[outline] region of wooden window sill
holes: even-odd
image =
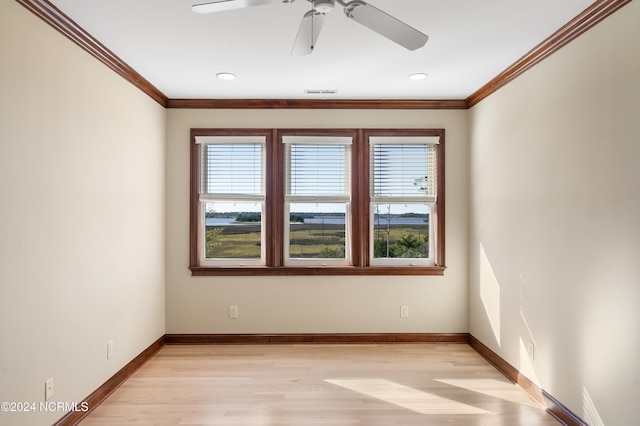
[[[329,266],[321,267],[312,266],[308,267],[268,267],[264,266],[248,267],[213,267],[191,266],[190,269],[193,276],[285,276],[314,275],[337,276],[363,275],[374,276],[407,276],[412,275],[439,276],[443,275],[446,267],[442,266],[412,267],[384,266],[373,266],[361,267],[351,266],[333,267]]]

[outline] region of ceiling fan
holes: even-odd
[[[311,9],[304,14],[291,53],[293,55],[307,55],[313,52],[326,15],[334,9],[336,3],[343,7],[344,12],[347,17],[398,44],[409,50],[415,50],[425,45],[428,40],[428,36],[392,16],[361,0],[344,1],[340,0],[308,0],[311,4]],[[204,14],[276,3],[292,3],[296,0],[218,0],[192,6],[194,12]]]

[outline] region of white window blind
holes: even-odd
[[[245,137],[238,140],[233,140],[229,143],[231,138],[224,138],[206,137],[195,141],[201,145],[201,183],[200,200],[210,200],[222,198],[232,200],[264,200],[265,189],[264,180],[264,138],[257,142]]]
[[[314,137],[285,137],[282,141],[286,144],[287,160],[287,171],[286,198],[291,200],[311,202],[318,201],[349,201],[350,195],[350,150],[351,138],[333,137],[322,138]]]
[[[395,138],[383,137],[371,137],[370,163],[371,171],[371,198],[378,200],[399,200],[433,201],[435,197],[435,159],[437,138],[413,137],[399,137]]]

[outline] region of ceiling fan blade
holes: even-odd
[[[287,2],[282,0],[218,0],[192,6],[192,12],[204,14],[209,13],[224,11],[268,4]]]
[[[301,56],[311,54],[316,46],[317,40],[325,19],[325,15],[312,9],[304,15],[297,34],[291,53],[291,55]]]
[[[363,1],[356,0],[349,3],[343,4],[346,16],[409,50],[415,50],[425,45],[428,39],[428,36],[388,14]]]

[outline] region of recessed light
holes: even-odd
[[[409,75],[409,79],[414,80],[423,80],[427,78],[429,76],[425,73],[416,73]]]
[[[216,75],[219,79],[226,80],[232,80],[236,78],[236,75],[232,73],[224,72],[220,72],[222,73],[217,73]]]

